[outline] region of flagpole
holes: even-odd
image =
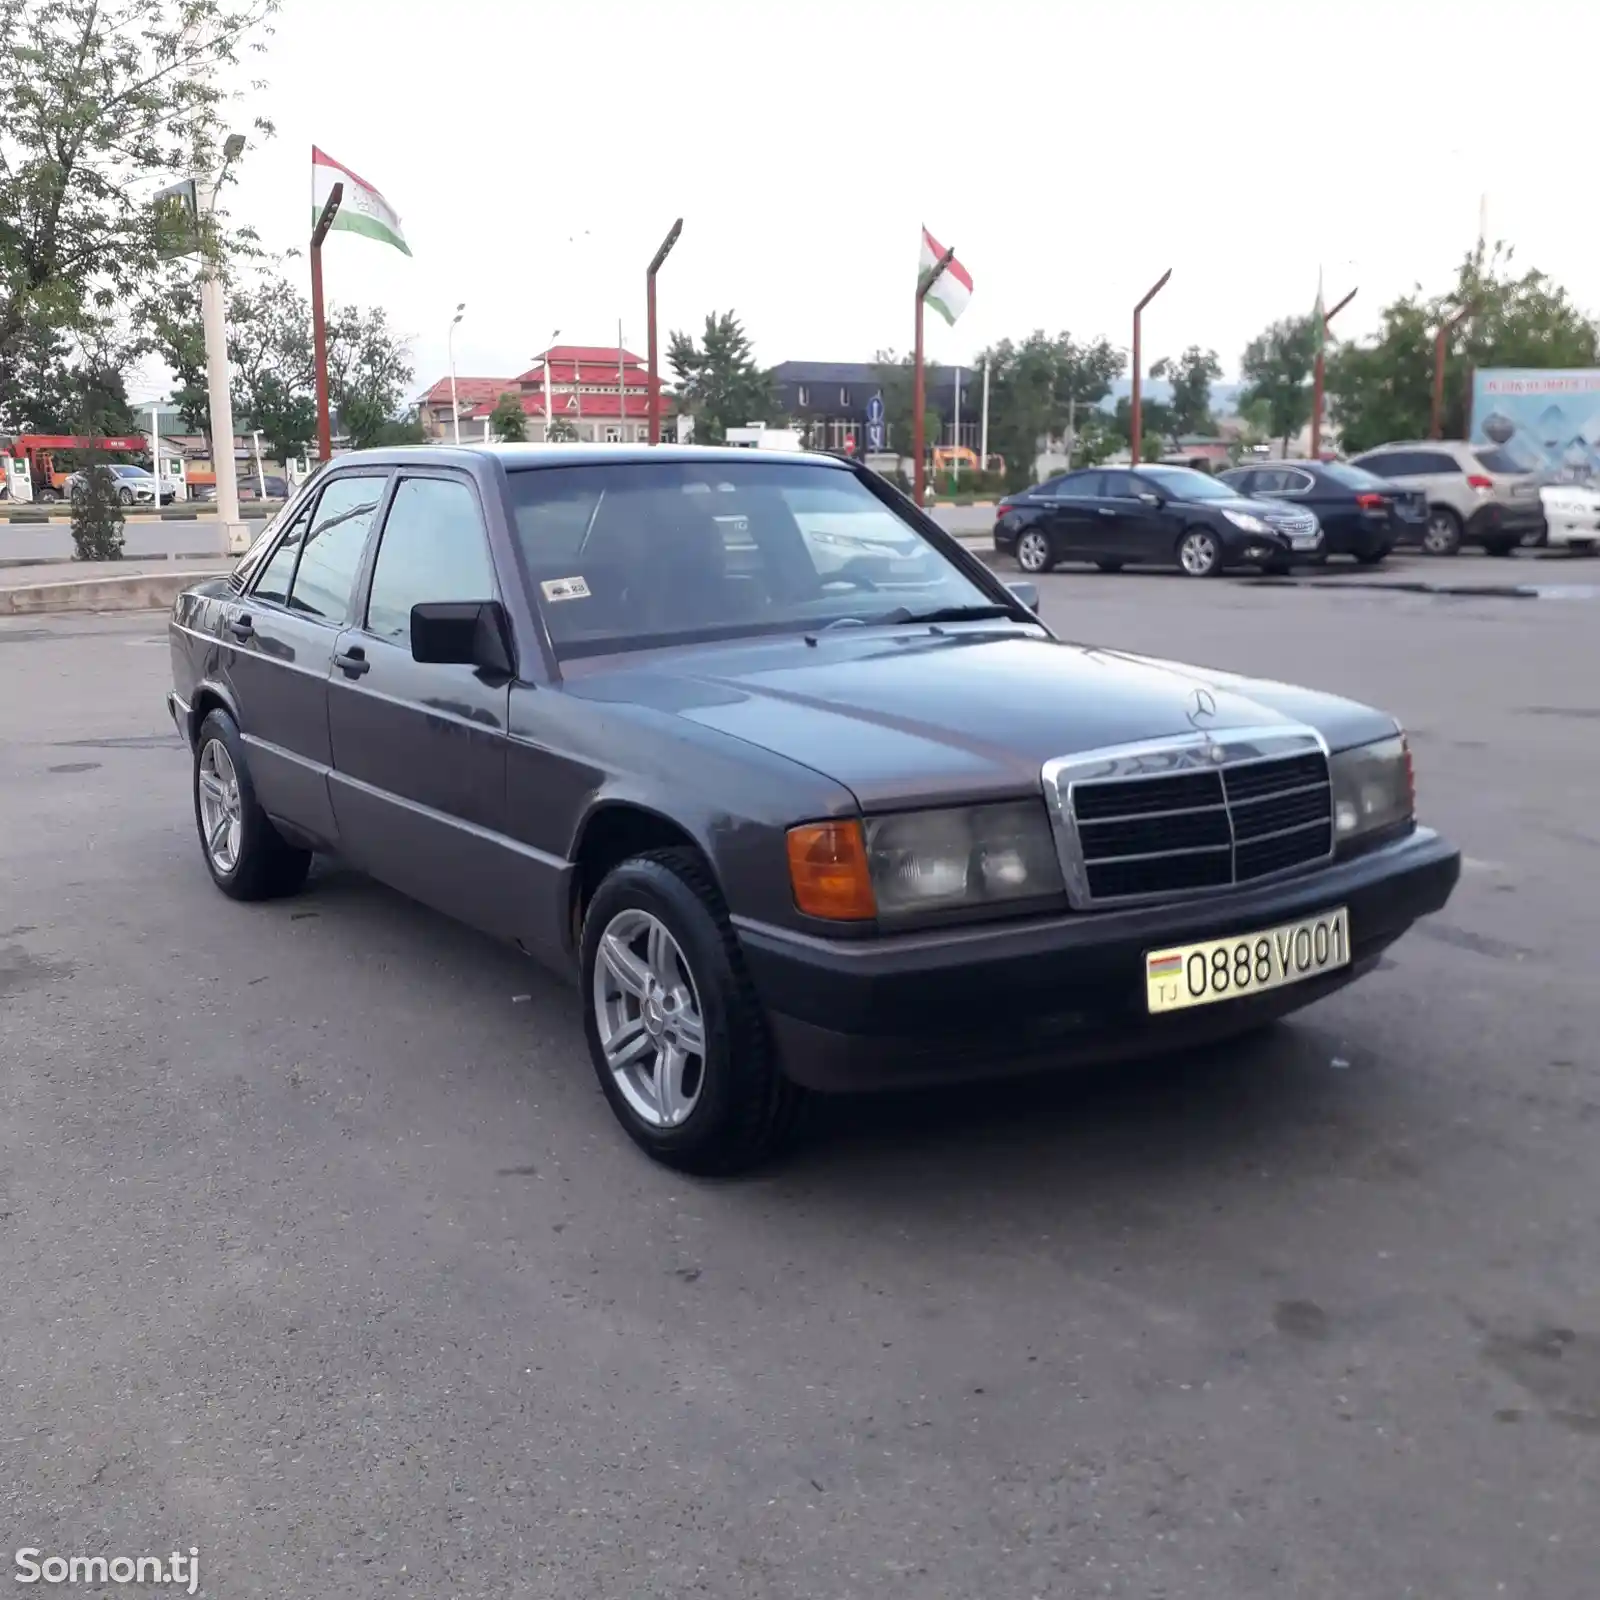
[[[618,328],[618,383],[619,405],[619,441],[626,443],[626,419],[622,321],[619,317]]]
[[[961,404],[961,388],[962,368],[958,365],[955,372],[953,443],[956,452],[952,457],[952,478],[955,486],[959,487],[960,458],[959,453],[961,447],[960,428]]]
[[[316,401],[319,456],[323,462],[330,461],[332,456],[327,367],[326,331],[321,256],[322,244],[342,202],[343,182],[335,182],[313,230],[310,246]]]
[[[913,479],[915,501],[919,509],[923,507],[925,484],[924,447],[925,443],[924,312],[924,300],[934,284],[955,256],[952,246],[919,280],[915,298],[913,425],[914,468]]]

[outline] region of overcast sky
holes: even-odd
[[[1600,63],[1600,9],[1585,0],[1524,0],[1514,6],[1432,0],[1360,0],[1310,10],[1254,0],[983,0],[314,0],[286,0],[262,72],[278,137],[249,150],[228,204],[278,248],[305,243],[313,142],[378,187],[401,215],[413,258],[353,234],[334,234],[323,253],[329,297],[383,305],[413,344],[419,390],[446,371],[446,332],[457,301],[467,302],[455,349],[460,375],[516,375],[559,326],[563,342],[613,344],[620,316],[630,347],[645,350],[644,266],[676,216],[684,233],[660,279],[661,336],[731,307],[753,337],[759,359],[870,359],[877,348],[908,346],[920,224],[955,249],[976,284],[969,310],[952,330],[930,317],[929,358],[965,361],[990,341],[1042,327],[1127,342],[1131,304],[1167,266],[1173,279],[1145,316],[1146,361],[1194,342],[1215,348],[1231,376],[1246,341],[1273,317],[1310,311],[1321,265],[1329,304],[1358,282],[1361,294],[1338,325],[1347,337],[1370,329],[1383,303],[1417,282],[1441,289],[1478,230],[1480,194],[1488,193],[1489,231],[1565,283],[1590,312],[1600,309],[1592,165],[1595,93],[1569,74]]]

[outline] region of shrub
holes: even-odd
[[[122,557],[124,541],[124,512],[118,500],[116,480],[103,463],[91,463],[82,470],[73,485],[71,531],[77,559],[87,561],[117,560]]]

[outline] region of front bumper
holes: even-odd
[[[1420,827],[1404,839],[1298,878],[1220,895],[1213,900],[849,941],[813,937],[736,920],[748,970],[766,1009],[784,1070],[797,1082],[817,1090],[850,1091],[946,1082],[1150,1054],[1220,1039],[1301,1008],[1369,971],[1379,954],[1416,920],[1445,906],[1460,874],[1460,852],[1435,832]],[[1154,1018],[1146,1010],[1143,956],[1149,950],[1275,926],[1342,905],[1349,908],[1353,962],[1347,969],[1251,998]]]

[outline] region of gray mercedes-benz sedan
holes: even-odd
[[[1415,819],[1410,752],[1392,716],[1331,695],[1060,640],[1040,621],[1031,585],[1009,586],[871,471],[831,457],[734,450],[509,446],[371,451],[340,457],[300,490],[227,577],[191,588],[173,608],[171,713],[193,752],[194,805],[204,863],[224,894],[252,900],[298,891],[321,850],[576,977],[596,1074],[620,1122],[651,1156],[692,1171],[725,1171],[759,1162],[785,1133],[803,1091],[913,1085],[1151,1052],[1233,1035],[1295,1010],[1362,974],[1413,921],[1444,906],[1460,872],[1458,851]]]

